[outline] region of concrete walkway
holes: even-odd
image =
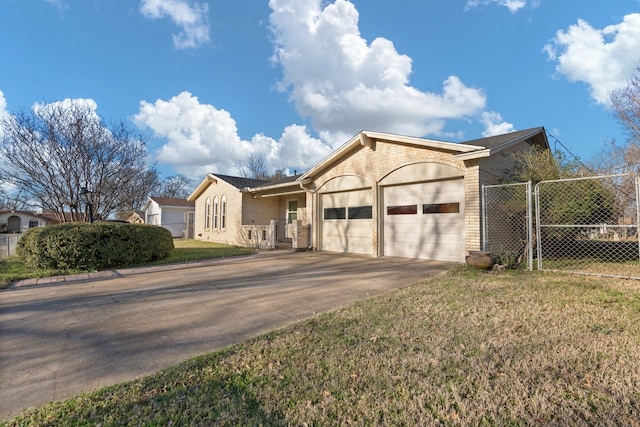
[[[194,356],[217,350],[276,328],[442,273],[453,265],[449,263],[393,258],[373,258],[312,252],[300,253],[272,251],[256,255],[174,265],[157,266],[20,282],[0,292],[0,420],[8,420],[26,408],[155,372]]]

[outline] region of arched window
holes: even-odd
[[[213,200],[213,229],[218,229],[218,221],[219,207],[219,203],[218,196],[215,196]]]
[[[225,229],[226,227],[226,209],[227,205],[226,200],[226,195],[221,196],[221,210],[220,208],[221,214],[220,212],[221,220],[221,229]]]
[[[210,227],[210,219],[211,211],[210,213],[211,205],[210,200],[208,197],[205,202],[205,219],[204,217],[205,223],[205,229],[209,229]]]

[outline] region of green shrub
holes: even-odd
[[[173,248],[173,238],[168,230],[156,226],[139,224],[103,223],[67,223],[56,225],[30,229],[24,233],[17,246],[17,254],[29,266],[35,268],[93,270],[140,264],[158,260],[168,256]]]

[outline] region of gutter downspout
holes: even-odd
[[[312,220],[309,226],[311,229],[309,233],[309,240],[307,250],[313,250],[313,238],[311,231],[313,231],[313,224],[316,223],[315,218],[316,214],[314,208],[313,208],[316,195],[316,189],[311,189],[304,186],[310,184],[314,181],[308,178],[300,182],[300,188],[312,194],[311,203]],[[316,229],[317,232],[317,226]]]

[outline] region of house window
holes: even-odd
[[[440,204],[423,204],[423,214],[451,213],[460,213],[459,203],[444,203]]]
[[[353,206],[348,208],[348,219],[372,219],[372,206],[371,205],[367,206]]]
[[[219,203],[218,196],[215,196],[213,200],[213,229],[218,229],[218,223],[219,207]]]
[[[263,241],[267,240],[267,232],[266,230],[262,230],[262,239]]]
[[[248,230],[248,240],[252,240],[252,230]]]
[[[35,228],[39,226],[39,222],[36,220],[30,220],[29,223],[29,228]]]
[[[210,200],[211,199],[207,198],[205,204],[205,229],[209,229],[210,225],[210,214],[211,214],[210,210],[211,206]]]
[[[337,208],[325,208],[324,211],[324,219],[327,220],[331,220],[346,219],[346,208],[344,207],[339,207]]]
[[[417,214],[417,205],[402,205],[400,206],[388,206],[387,209],[387,215],[404,215]]]
[[[226,207],[227,209],[226,195],[221,196],[221,210],[220,214],[221,218],[220,223],[221,221],[221,229],[225,229],[226,227]]]
[[[297,215],[298,201],[296,200],[291,200],[287,202],[287,224],[291,224],[293,221],[297,220]]]

